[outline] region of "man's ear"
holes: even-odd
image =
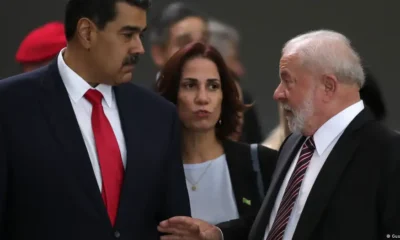
[[[96,26],[90,19],[86,18],[82,18],[78,21],[77,25],[76,34],[79,41],[84,48],[88,50],[92,47],[94,41],[95,41],[97,33],[97,30]]]
[[[322,86],[324,90],[324,101],[329,101],[333,96],[337,90],[338,84],[338,82],[337,77],[331,74],[327,74],[329,75],[323,75],[322,80]]]

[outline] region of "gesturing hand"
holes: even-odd
[[[174,217],[167,220],[161,222],[158,227],[158,231],[169,234],[161,237],[161,240],[183,240],[181,239],[188,240],[222,240],[221,232],[217,227],[206,222],[201,220],[182,216]]]

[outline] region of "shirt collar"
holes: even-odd
[[[340,112],[330,119],[319,128],[313,136],[316,148],[317,153],[321,156],[327,148],[346,128],[357,115],[364,109],[364,105],[362,99],[356,103],[348,107]]]
[[[57,60],[58,68],[62,79],[69,95],[72,100],[76,103],[82,98],[83,98],[85,93],[90,89],[95,89],[101,92],[106,103],[110,109],[113,105],[113,93],[111,85],[101,84],[98,85],[94,88],[91,86],[81,77],[68,66],[65,62],[63,56],[65,48],[60,51]]]

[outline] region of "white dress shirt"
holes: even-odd
[[[319,173],[330,153],[344,131],[350,123],[364,108],[363,101],[359,101],[345,109],[330,119],[317,130],[313,136],[316,148],[312,157],[299,191],[299,194],[297,198],[287,225],[283,238],[283,240],[291,240],[294,233],[308,196]],[[275,219],[282,198],[290,177],[294,170],[296,164],[298,160],[301,149],[301,147],[290,167],[282,184],[271,213],[270,220],[265,233],[264,239],[266,239]]]
[[[59,53],[57,61],[59,72],[67,91],[76,117],[83,137],[94,172],[100,191],[102,190],[102,179],[92,127],[91,119],[92,109],[92,105],[84,96],[88,89],[93,89],[90,85],[69,67],[66,64],[63,58],[63,50]],[[124,168],[126,167],[126,148],[115,97],[112,87],[104,84],[98,84],[95,89],[102,93],[103,97],[102,105],[106,116],[108,119],[111,125],[117,140],[119,146]]]

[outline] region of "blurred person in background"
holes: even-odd
[[[226,239],[245,239],[252,223],[247,219],[254,219],[267,189],[275,166],[277,152],[259,145],[257,153],[262,177],[258,179],[252,165],[251,150],[248,144],[231,141],[229,137],[235,132],[239,123],[239,115],[247,106],[240,100],[236,84],[221,56],[213,47],[200,43],[193,43],[184,47],[171,57],[163,69],[157,84],[157,91],[163,96],[177,106],[178,114],[182,123],[182,154],[187,186],[189,194],[192,216],[218,226],[222,231]],[[262,194],[259,194],[260,186],[257,180],[262,180]],[[167,228],[163,229],[161,224],[161,231],[168,232]]]
[[[233,27],[215,19],[210,19],[208,24],[209,38],[209,44],[215,47],[220,52],[229,68],[235,76],[234,77],[240,86],[240,79],[245,75],[245,70],[240,58],[239,50],[240,38],[239,32]],[[261,125],[258,119],[257,112],[253,103],[251,108],[247,109],[244,113],[242,132],[239,140],[248,143],[260,143],[262,140],[262,130]],[[251,95],[249,92],[242,88],[243,100],[245,104],[252,104],[253,100]]]
[[[239,78],[243,77],[245,73],[244,67],[240,59],[239,49],[240,45],[240,35],[237,29],[232,26],[225,23],[214,18],[210,18],[208,22],[209,40],[209,44],[216,48],[221,54],[230,70],[234,72]]]
[[[151,55],[154,63],[159,70],[163,67],[170,57],[181,48],[187,44],[193,42],[208,42],[208,36],[207,17],[201,12],[193,6],[187,3],[181,2],[175,2],[170,4],[161,11],[151,22],[150,38],[151,50]]]
[[[278,112],[279,122],[278,126],[275,127],[264,141],[262,144],[263,145],[272,149],[279,150],[280,147],[283,142],[286,138],[291,132],[288,126],[288,122],[284,114],[284,110],[281,104],[279,102],[278,104]]]
[[[246,104],[247,108],[243,111],[238,113],[239,119],[238,117],[239,121],[237,126],[237,130],[233,132],[229,138],[234,141],[240,141],[241,137],[242,137],[244,121],[244,113],[250,109],[251,109],[252,105],[248,104]],[[231,76],[233,79],[239,95],[239,99],[244,105],[243,92],[243,91],[240,85],[239,79],[237,78],[235,74],[231,71]]]
[[[15,60],[21,65],[23,72],[28,72],[36,69],[46,65],[56,57],[60,51],[62,49],[67,46],[67,41],[65,35],[64,24],[60,22],[49,22],[49,23],[34,29],[24,38],[19,47],[16,53]]]
[[[361,98],[364,102],[370,109],[378,121],[385,121],[387,114],[386,106],[382,92],[377,80],[375,76],[369,67],[364,67],[365,75],[365,83],[361,89],[360,90],[360,96]]]

